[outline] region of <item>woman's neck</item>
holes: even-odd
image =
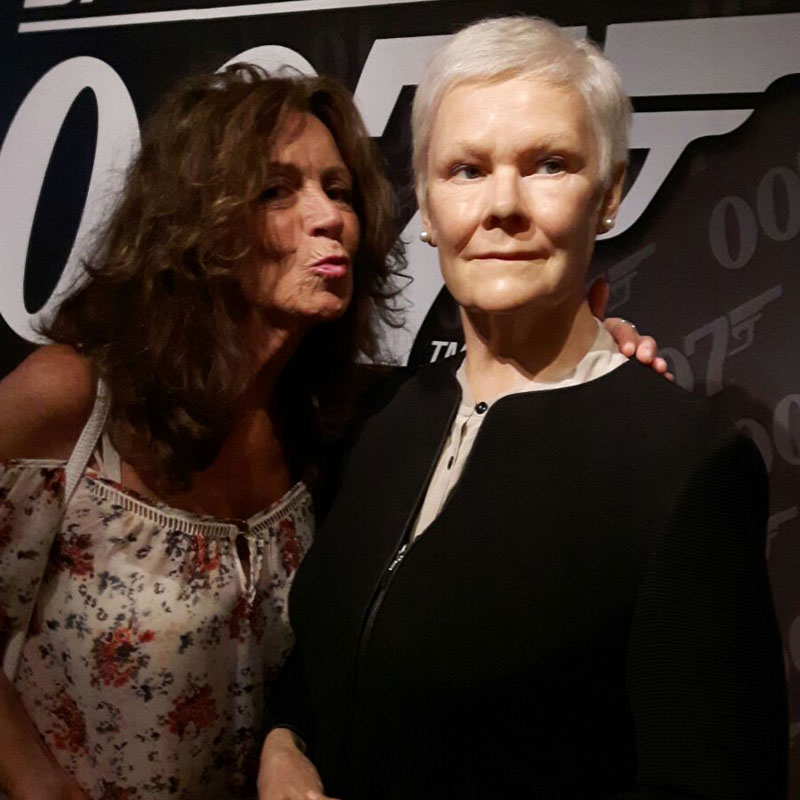
[[[286,325],[280,325],[262,315],[254,315],[244,334],[248,340],[252,359],[253,372],[248,392],[258,403],[258,399],[269,398],[279,377],[297,349],[306,331]]]
[[[184,500],[208,504],[204,511],[219,516],[247,517],[256,511],[270,505],[287,491],[293,479],[287,445],[285,425],[276,391],[279,379],[289,361],[295,353],[301,337],[294,332],[275,327],[254,325],[251,333],[254,373],[233,409],[231,432],[226,438],[215,461],[204,471],[193,475],[191,495]]]
[[[129,463],[122,464],[122,483],[148,496],[157,496],[172,507],[220,518],[248,518],[258,511],[267,508],[287,492],[293,481],[280,417],[274,395],[259,398],[254,388],[248,391],[237,406],[232,419],[232,427],[213,463],[201,471],[192,474],[190,489],[174,492],[155,492],[149,487],[157,485],[144,473],[139,474]]]
[[[148,487],[157,485],[157,481],[149,479],[146,473],[139,474],[130,464],[123,464],[122,483],[149,496],[156,495],[173,507],[221,518],[247,518],[257,511],[268,507],[287,491],[296,477],[292,475],[285,428],[276,394],[277,381],[296,350],[300,337],[284,330],[253,324],[245,335],[251,343],[252,371],[250,379],[232,410],[231,429],[213,463],[201,471],[192,474],[190,489],[173,493],[155,492]]]
[[[532,313],[528,308],[516,313],[490,314],[463,309],[461,313],[466,343],[466,377],[475,398],[488,400],[517,389],[530,380],[554,382],[568,374],[581,360],[590,348],[596,337],[597,331],[596,323],[586,302],[582,301],[574,308],[554,310],[549,313]]]

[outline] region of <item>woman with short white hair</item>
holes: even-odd
[[[754,445],[714,419],[704,403],[622,357],[586,305],[583,289],[596,235],[612,227],[621,200],[631,110],[615,70],[595,47],[542,20],[519,17],[482,21],[461,31],[436,55],[417,91],[413,116],[418,199],[425,225],[424,240],[437,248],[446,285],[460,306],[467,354],[424,368],[363,426],[348,462],[337,500],[297,576],[289,603],[297,647],[261,758],[261,800],[333,795],[351,800],[527,797],[542,800],[700,798],[777,800],[785,796],[786,712],[781,651],[763,556],[768,494],[765,470]]]

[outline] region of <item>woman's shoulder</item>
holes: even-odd
[[[660,425],[675,426],[695,425],[708,426],[713,430],[726,423],[707,398],[657,374],[651,368],[634,361],[630,361],[621,368],[609,374],[614,378],[608,382],[609,395],[614,395],[618,398],[624,398],[626,416],[641,415],[657,421]]]
[[[631,362],[623,369],[618,370],[619,380],[609,381],[605,407],[609,410],[610,423],[618,426],[621,434],[643,445],[642,451],[653,457],[662,456],[669,452],[681,454],[681,461],[688,469],[707,460],[716,458],[720,453],[733,453],[740,463],[749,462],[753,469],[760,471],[763,467],[758,449],[748,437],[740,431],[731,413],[743,391],[734,387],[727,387],[717,395],[706,397],[668,381],[645,366]]]
[[[67,345],[54,344],[44,346],[36,350],[0,382],[0,459],[19,458],[64,458],[68,457],[91,411],[95,393],[95,382],[90,361]]]

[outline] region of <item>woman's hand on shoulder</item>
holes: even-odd
[[[38,349],[0,381],[0,460],[12,458],[64,458],[68,457],[91,411],[95,392],[92,370],[88,360],[66,345],[47,345]]]
[[[258,800],[333,800],[325,795],[319,775],[315,767],[302,751],[293,732],[285,728],[275,728],[268,733],[262,749],[258,779]]]
[[[650,366],[658,373],[664,375],[668,380],[673,380],[674,376],[667,371],[668,366],[666,360],[658,356],[658,348],[656,340],[650,336],[639,334],[635,326],[630,322],[620,317],[605,318],[605,313],[610,293],[608,282],[603,278],[598,278],[590,287],[587,299],[593,315],[602,320],[605,327],[614,339],[621,353],[628,357],[635,357],[639,362]]]

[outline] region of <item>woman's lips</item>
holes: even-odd
[[[331,257],[321,260],[312,265],[312,272],[323,277],[336,278],[340,278],[347,275],[349,267],[349,260],[344,257]]]
[[[543,255],[530,251],[524,251],[520,252],[493,252],[483,253],[473,256],[471,259],[481,261],[487,260],[510,261],[535,261],[540,259]]]

